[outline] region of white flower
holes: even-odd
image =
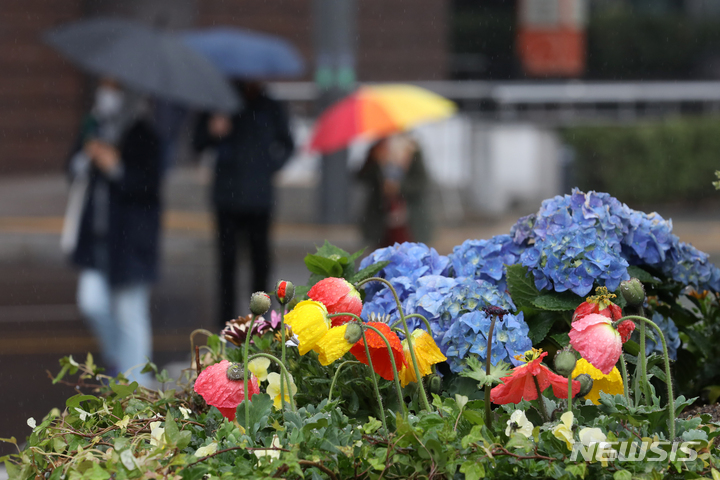
[[[81,409],[82,408],[75,407],[75,409],[78,413],[81,420],[82,421],[87,420],[85,419],[89,416],[91,416],[94,414],[92,414]]]
[[[159,447],[163,446],[165,442],[164,437],[164,431],[165,431],[164,427],[159,427],[163,422],[158,421],[150,423],[151,433],[151,437],[150,444]]]
[[[584,428],[579,431],[579,438],[581,442],[584,446],[589,446],[595,443],[604,442],[606,441],[606,436],[600,428]]]
[[[217,450],[218,445],[217,442],[212,442],[212,443],[206,446],[198,448],[194,455],[199,458],[208,456],[214,454]]]
[[[36,427],[36,420],[32,417],[31,417],[27,419],[27,425],[34,430]]]
[[[572,450],[574,441],[574,438],[572,429],[574,420],[574,416],[572,412],[565,412],[561,417],[561,423],[554,427],[552,431],[553,435],[557,438],[561,440],[566,442],[566,445],[569,450]]]
[[[252,452],[260,459],[265,458],[276,459],[280,457],[281,452],[275,449],[281,447],[278,436],[274,435],[270,446],[274,449],[257,449]]]
[[[531,438],[534,427],[534,425],[527,419],[524,411],[520,410],[515,410],[508,421],[505,433],[508,437],[514,433],[518,433],[525,436],[527,438]]]
[[[299,338],[295,333],[291,338],[287,339],[286,340],[286,347],[298,347],[300,343]]]
[[[189,419],[189,415],[191,412],[191,410],[187,408],[183,407],[179,407],[179,409],[185,420],[187,420]]]

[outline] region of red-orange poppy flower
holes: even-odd
[[[330,277],[319,281],[308,291],[308,297],[313,300],[322,303],[330,314],[341,313],[351,313],[360,316],[362,309],[362,303],[360,294],[354,286],[343,278]],[[352,320],[352,316],[341,316],[332,318],[332,327],[339,326]]]
[[[365,333],[372,362],[374,371],[383,378],[387,380],[394,380],[394,374],[390,357],[386,344],[380,336],[374,330],[367,330]],[[369,322],[365,324],[376,328],[383,334],[390,344],[393,353],[393,357],[398,371],[402,368],[405,363],[403,353],[403,348],[399,337],[393,332],[387,324],[376,322]],[[367,365],[369,364],[363,340],[361,338],[349,351],[361,362]]]
[[[243,401],[245,397],[243,376],[244,374],[242,366],[238,364],[231,364],[227,359],[203,369],[196,380],[194,388],[197,393],[203,397],[208,405],[215,406],[222,414],[226,418],[231,421],[235,419],[237,406]],[[260,392],[257,378],[251,374],[248,379],[249,389],[249,398]]]
[[[504,383],[493,388],[490,393],[490,399],[492,403],[499,404],[518,403],[523,400],[536,400],[538,396],[538,385],[541,392],[551,386],[556,397],[566,399],[568,395],[568,379],[554,373],[541,363],[547,352],[534,349],[526,353],[527,363],[516,367],[511,375],[501,379]],[[572,394],[573,398],[581,390],[580,382],[572,380]],[[535,382],[537,379],[537,387]]]

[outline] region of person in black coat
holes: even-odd
[[[73,264],[80,268],[78,291],[78,305],[100,342],[105,364],[111,370],[124,372],[139,365],[129,376],[145,384],[149,378],[138,373],[151,356],[152,350],[150,313],[150,285],[157,279],[160,223],[160,191],[161,153],[158,135],[148,116],[146,103],[111,80],[103,80],[97,90],[95,105],[84,123],[76,151],[70,161],[71,193],[63,234],[63,245]]]
[[[268,96],[258,82],[235,82],[245,104],[242,111],[230,118],[223,115],[204,115],[199,118],[193,142],[194,148],[198,153],[211,148],[215,153],[214,177],[212,193],[212,201],[215,211],[218,242],[218,260],[220,269],[219,308],[219,326],[224,326],[226,322],[238,316],[236,309],[236,258],[239,235],[247,239],[250,247],[253,275],[252,285],[253,291],[264,291],[269,288],[268,281],[271,266],[269,238],[272,206],[274,202],[272,180],[273,176],[288,160],[294,149],[294,142],[290,132],[287,114],[281,104]]]

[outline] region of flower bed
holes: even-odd
[[[713,343],[720,339],[717,317],[720,272],[705,255],[673,236],[671,223],[656,215],[634,211],[606,194],[577,192],[545,201],[537,214],[520,219],[508,234],[485,240],[468,240],[446,257],[422,244],[408,243],[374,251],[355,268],[361,252],[352,255],[327,243],[304,260],[311,273],[307,286],[280,281],[274,294],[281,308],[270,312],[270,296],[260,291],[252,296],[250,316],[231,321],[221,335],[208,334],[207,345],[194,347],[194,359],[178,386],[151,392],[123,378],[106,378],[90,357],[82,365],[67,357],[56,382],[76,374],[79,393],[39,422],[29,421],[32,432],[24,449],[3,459],[12,478],[292,478],[637,478],[719,478],[718,427],[710,415],[680,416],[700,392],[718,382]],[[170,386],[168,375],[149,363],[145,368]]]

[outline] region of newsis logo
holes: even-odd
[[[672,442],[667,441],[641,442],[594,442],[586,446],[579,442],[574,442],[570,460],[577,461],[579,455],[586,461],[610,462],[614,461],[629,462],[662,462],[667,460],[671,462],[681,462],[692,461],[697,458],[697,451],[691,447],[702,445],[700,441]]]

